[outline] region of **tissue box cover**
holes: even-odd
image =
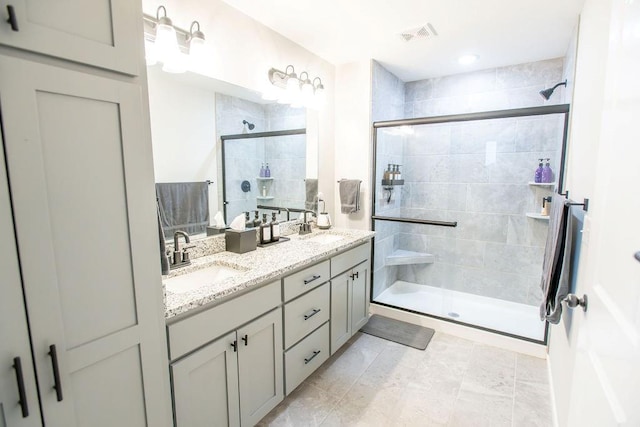
[[[226,252],[227,251],[238,253],[243,253],[256,250],[256,229],[250,229],[242,231],[239,231],[228,229],[225,233]]]

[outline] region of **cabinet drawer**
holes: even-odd
[[[284,278],[283,281],[283,292],[285,302],[290,300],[303,293],[308,291],[329,280],[330,272],[330,262],[327,260],[307,268]]]
[[[286,394],[289,394],[325,361],[329,358],[329,322],[325,324],[302,341],[285,353],[285,360]]]
[[[330,283],[328,282],[296,299],[286,304],[284,309],[285,329],[285,348],[288,348],[329,319],[330,313]]]
[[[331,258],[331,277],[334,277],[343,272],[370,258],[371,250],[370,241],[369,241],[361,245]]]
[[[167,326],[169,350],[169,359],[173,360],[201,346],[280,305],[281,301],[281,294],[280,283],[276,281],[266,285],[187,318]]]

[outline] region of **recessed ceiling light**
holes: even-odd
[[[466,54],[468,55],[463,55],[458,58],[458,62],[463,65],[468,65],[476,61],[479,57],[478,55],[472,54]]]

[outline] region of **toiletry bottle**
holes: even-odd
[[[260,226],[260,243],[263,244],[269,243],[271,240],[271,229],[270,224],[267,223],[267,221],[266,214],[263,214],[263,222]]]
[[[544,216],[549,216],[549,208],[550,200],[546,197],[545,196],[542,200],[542,204],[541,215]]]
[[[545,165],[543,168],[541,176],[541,182],[544,183],[552,183],[553,181],[553,172],[551,168],[550,167],[549,158],[547,158],[546,161]]]
[[[260,220],[259,216],[259,212],[257,209],[255,212],[255,216],[253,222],[253,227],[258,228],[262,223]]]
[[[266,172],[265,170],[264,163],[262,163],[259,173],[260,178],[261,177],[265,177]]]
[[[271,241],[274,242],[279,241],[280,237],[280,227],[279,223],[276,218],[276,212],[272,213],[272,220],[270,224],[271,230]]]
[[[246,212],[245,213],[245,228],[253,228],[253,221],[250,217],[250,212],[248,211]]]
[[[383,176],[383,180],[390,180],[391,166],[391,164],[388,164],[388,166],[386,170],[384,171]]]
[[[402,165],[396,165],[397,170],[396,177],[395,179],[397,180],[401,180],[402,178],[402,176],[400,170],[400,166]]]
[[[262,188],[262,197],[266,197],[267,196],[266,185],[263,185]]]
[[[271,177],[271,173],[268,163],[266,164],[265,173],[265,177]]]
[[[543,160],[541,157],[539,160],[539,165],[537,169],[535,170],[534,181],[536,183],[542,183],[543,161]]]

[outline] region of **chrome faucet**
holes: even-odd
[[[308,210],[305,209],[303,212],[303,222],[301,225],[299,233],[301,235],[307,234],[311,233],[311,225],[307,220],[307,213],[309,213],[313,215],[315,212]]]
[[[181,252],[179,245],[179,237],[183,236],[185,240],[185,244],[190,243],[190,238],[188,234],[184,231],[179,230],[174,233],[174,248],[172,260],[170,268],[173,269],[185,266],[191,263],[187,250],[195,246],[185,246]]]

